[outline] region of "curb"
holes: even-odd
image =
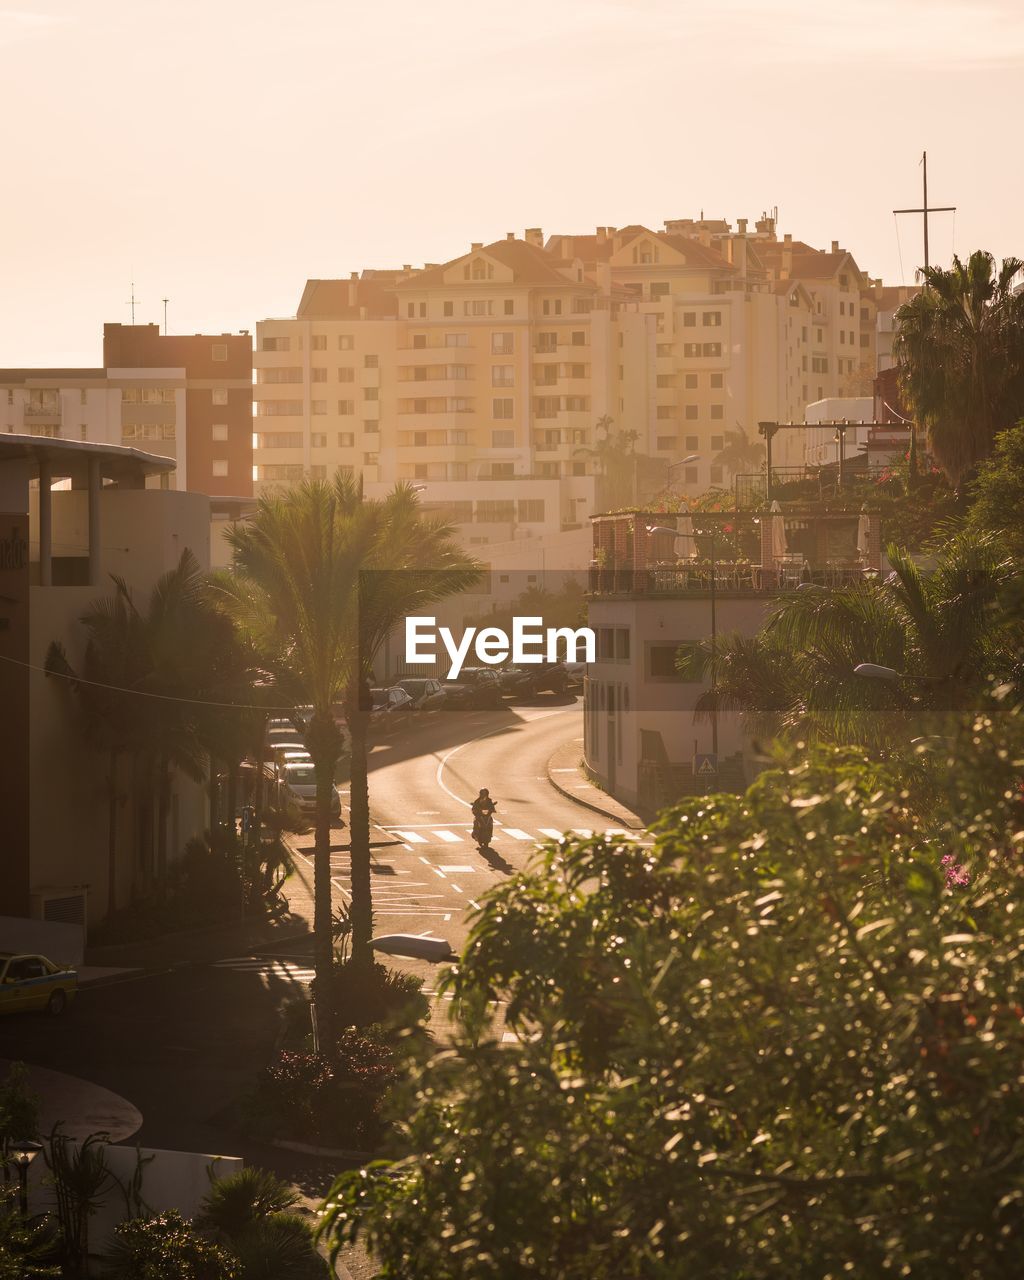
[[[551,763],[556,751],[549,759],[546,766],[547,777],[550,785],[564,797],[589,810],[620,824],[631,830],[646,830],[644,823],[637,823],[624,820],[622,816],[582,798],[556,781],[552,774]]]

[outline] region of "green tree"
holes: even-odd
[[[635,430],[614,430],[614,420],[608,415],[603,415],[595,424],[593,446],[580,446],[575,451],[577,455],[592,457],[598,466],[598,505],[600,509],[617,509],[635,504],[638,497],[638,472],[641,462],[635,446],[641,435]]]
[[[979,468],[970,490],[971,505],[967,518],[968,527],[996,538],[1018,565],[1024,564],[1024,520],[1020,517],[1024,507],[1024,421],[997,436],[993,453]]]
[[[717,643],[717,691],[719,708],[745,711],[757,732],[875,745],[893,744],[975,704],[990,677],[1020,680],[1019,615],[1006,607],[1005,593],[1017,569],[992,538],[963,532],[948,539],[933,571],[926,572],[893,546],[887,552],[893,571],[883,579],[845,588],[796,591],[779,601],[756,636],[724,635]],[[676,665],[685,679],[703,679],[711,662],[707,642],[682,648]],[[902,673],[895,682],[861,678],[853,670],[860,663],[874,663]],[[698,715],[710,714],[712,695],[708,693],[698,702]]]
[[[963,725],[964,751],[944,763],[932,805],[911,806],[903,773],[850,750],[822,750],[760,780],[744,797],[695,798],[662,815],[652,848],[569,839],[546,849],[541,866],[513,877],[488,896],[453,981],[458,1021],[452,1049],[425,1063],[401,1102],[402,1141],[393,1160],[340,1177],[326,1204],[325,1231],[336,1246],[362,1237],[379,1263],[379,1276],[419,1280],[588,1280],[853,1275],[1011,1280],[1024,1260],[1024,1172],[1021,1009],[1024,1005],[1024,923],[1019,918],[1021,815],[1015,787],[1024,765],[1021,716],[995,704]],[[514,1042],[496,1041],[481,1010],[492,999],[503,1001]]]
[[[991,452],[995,436],[1024,416],[1024,294],[1014,292],[1013,281],[1024,266],[1017,258],[1006,258],[998,268],[991,254],[976,250],[965,263],[955,256],[951,268],[930,267],[924,270],[925,289],[897,311],[894,355],[905,402],[928,432],[930,448],[952,484],[958,487]]]

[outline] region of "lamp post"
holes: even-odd
[[[676,469],[696,462],[700,460],[700,454],[691,454],[686,457],[675,462],[667,464],[666,471],[666,492],[670,491],[671,483],[671,473]]]
[[[717,663],[717,558],[715,529],[713,524],[710,530],[710,561],[711,569],[710,592],[711,632],[710,642],[711,646],[712,746],[717,762],[718,749]],[[645,528],[649,536],[660,533],[667,533],[678,539],[696,540],[696,535],[683,533],[666,526],[649,526]]]
[[[19,1184],[19,1204],[22,1217],[28,1218],[28,1203],[27,1184],[28,1168],[36,1156],[42,1149],[41,1144],[32,1140],[25,1139],[20,1141],[16,1141],[8,1143],[8,1149],[17,1168]]]

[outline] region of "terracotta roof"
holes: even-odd
[[[522,240],[502,239],[460,256],[438,267],[425,270],[397,283],[394,287],[401,290],[433,288],[444,285],[447,272],[453,267],[464,262],[478,252],[490,257],[511,270],[515,284],[539,284],[566,287],[581,287],[557,269],[559,260],[545,250]]]
[[[736,270],[719,249],[706,246],[698,240],[678,234],[664,234],[660,238],[685,256],[689,265],[700,265],[730,271]]]
[[[363,308],[369,318],[387,318],[397,315],[397,303],[390,289],[376,279],[361,278],[354,281],[340,279],[308,279],[296,313],[296,319],[359,319]],[[373,276],[399,277],[402,272],[372,272]]]
[[[612,236],[601,239],[595,234],[588,235],[553,235],[549,237],[546,246],[548,252],[563,261],[578,259],[587,265],[606,260],[610,257],[614,247]]]

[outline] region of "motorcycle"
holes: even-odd
[[[493,820],[491,814],[477,814],[474,818],[472,837],[481,851],[489,847],[493,832]]]

